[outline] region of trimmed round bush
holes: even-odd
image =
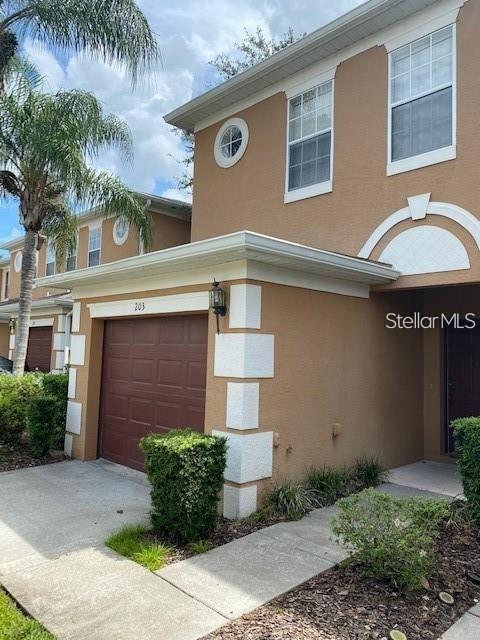
[[[480,525],[480,417],[466,417],[454,420],[451,425],[453,429],[455,442],[455,449],[457,456],[457,463],[461,474],[465,497],[467,498],[467,506],[469,514],[476,523]]]
[[[152,488],[151,495],[152,502],[151,519],[154,528],[172,538],[185,542],[192,542],[207,538],[213,532],[217,519],[217,505],[225,468],[227,446],[225,438],[203,434],[188,429],[171,431],[163,435],[153,434],[142,439],[139,445],[145,455],[146,468]]]

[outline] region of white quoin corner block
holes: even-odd
[[[213,435],[226,437],[228,449],[227,456],[227,463],[225,473],[225,480],[241,484],[271,477],[273,464],[273,432],[264,432],[256,434],[241,435],[217,431],[212,431]]]
[[[230,286],[229,309],[229,328],[252,329],[261,329],[261,301],[262,287],[257,285],[247,284],[239,284]]]
[[[69,433],[65,433],[64,448],[64,452],[66,456],[71,457],[72,457],[73,441],[73,435]]]
[[[259,383],[228,382],[227,389],[226,426],[231,429],[241,430],[256,429],[259,425]]]
[[[242,333],[223,333],[215,336],[215,344],[214,375],[220,377],[247,378],[274,378],[274,335],[268,334]]]
[[[81,433],[82,404],[68,399],[67,407],[66,424],[66,430],[71,433],[78,435]]]
[[[81,334],[71,335],[70,342],[70,365],[84,365],[85,361],[85,354],[86,336]]]
[[[65,347],[65,334],[63,333],[55,333],[53,339],[53,349],[59,351],[63,351]]]
[[[68,371],[68,398],[73,399],[75,398],[76,392],[77,369],[73,367],[70,367]]]
[[[229,519],[244,518],[257,510],[257,486],[253,485],[246,487],[235,487],[224,484],[223,503],[223,514],[225,518]]]
[[[78,332],[80,329],[80,321],[81,307],[81,303],[76,301],[73,305],[72,311],[71,332]]]

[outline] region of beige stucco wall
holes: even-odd
[[[260,282],[262,289],[262,333],[272,333],[275,337],[275,378],[260,380],[260,431],[273,431],[279,434],[278,445],[274,450],[274,478],[279,481],[286,476],[302,478],[310,465],[344,465],[365,454],[377,456],[387,468],[421,459],[423,455],[422,337],[420,332],[396,332],[384,329],[386,311],[404,312],[416,310],[421,302],[416,294],[375,295],[369,300],[349,297]],[[225,424],[225,399],[227,379],[208,377],[206,427]],[[336,438],[332,437],[333,424],[341,424],[342,434]]]
[[[153,232],[153,241],[149,251],[154,251],[190,242],[190,222],[154,212],[152,216]],[[113,239],[113,233],[114,219],[104,219],[102,226],[101,262],[106,263],[137,255],[139,251],[139,240],[137,231],[131,228],[127,239],[123,245],[116,245]],[[77,269],[87,267],[88,243],[88,226],[83,226],[79,229],[77,249]],[[9,299],[19,298],[21,273],[15,271],[14,262],[17,250],[11,253],[10,264],[10,272]],[[38,253],[38,277],[45,277],[46,261],[46,243],[43,243]],[[33,290],[33,299],[39,299],[51,295],[58,295],[64,292],[63,290],[40,287]],[[57,271],[64,272],[64,265],[57,265]]]
[[[223,121],[196,133],[194,202],[192,224],[192,241],[245,229],[355,256],[375,228],[390,214],[405,206],[407,196],[430,192],[432,201],[454,202],[480,218],[480,207],[475,186],[478,181],[478,150],[480,146],[480,129],[478,125],[478,105],[480,101],[480,40],[477,33],[480,20],[480,1],[471,0],[460,10],[457,29],[457,159],[406,173],[387,177],[387,53],[384,47],[375,47],[343,62],[337,68],[334,91],[334,153],[333,192],[284,205],[287,105],[285,94],[279,93],[237,114],[246,120],[250,131],[248,147],[242,159],[229,169],[220,168],[214,160],[213,147],[215,136]],[[464,272],[455,276],[449,273],[441,281],[457,280],[468,275]]]
[[[405,333],[388,331],[384,327],[386,311],[412,311],[418,309],[420,303],[415,293],[378,294],[367,300],[265,283],[256,283],[262,286],[262,332],[275,334],[275,378],[260,380],[260,431],[273,431],[279,434],[278,446],[274,450],[274,477],[301,476],[309,465],[340,465],[364,454],[378,455],[384,465],[390,467],[423,458],[423,339],[420,332]],[[80,333],[86,335],[86,365],[77,367],[77,391],[75,400],[84,406],[82,434],[74,438],[74,456],[82,458],[96,458],[97,450],[103,332],[103,321],[90,319],[87,305],[92,302],[131,298],[131,293],[120,296],[82,300]],[[210,313],[205,430],[226,429],[226,389],[228,378],[214,377],[215,320]],[[138,293],[139,298],[208,289],[208,283],[199,286]],[[332,437],[333,423],[342,424],[342,434],[337,438]],[[228,317],[221,320],[221,332],[228,331]]]

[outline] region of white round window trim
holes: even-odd
[[[223,168],[227,168],[232,166],[241,159],[245,152],[247,147],[249,136],[248,124],[242,118],[231,118],[222,125],[216,135],[214,146],[214,156],[218,165]]]
[[[16,253],[14,261],[14,268],[16,272],[20,272],[22,267],[22,263],[23,255],[21,251],[20,251]]]
[[[115,222],[113,230],[113,237],[115,244],[119,246],[124,244],[128,238],[129,228],[129,223],[126,219],[122,218],[118,218]]]

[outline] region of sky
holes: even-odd
[[[134,157],[130,164],[124,165],[114,153],[105,153],[96,161],[97,167],[115,173],[134,190],[188,200],[188,194],[178,189],[177,180],[184,170],[179,162],[184,155],[181,140],[163,120],[163,115],[215,85],[219,80],[209,63],[217,54],[235,54],[235,43],[241,40],[245,29],[252,31],[259,25],[268,37],[279,37],[292,26],[296,34],[310,32],[360,4],[361,0],[237,0],[148,0],[137,0],[157,35],[161,51],[161,62],[138,88],[132,89],[131,82],[122,69],[89,59],[83,54],[58,52],[28,39],[24,43],[23,49],[45,78],[47,91],[77,88],[92,91],[101,101],[106,111],[115,113],[129,125],[133,137]],[[2,201],[0,205],[0,243],[21,234],[16,203]]]

